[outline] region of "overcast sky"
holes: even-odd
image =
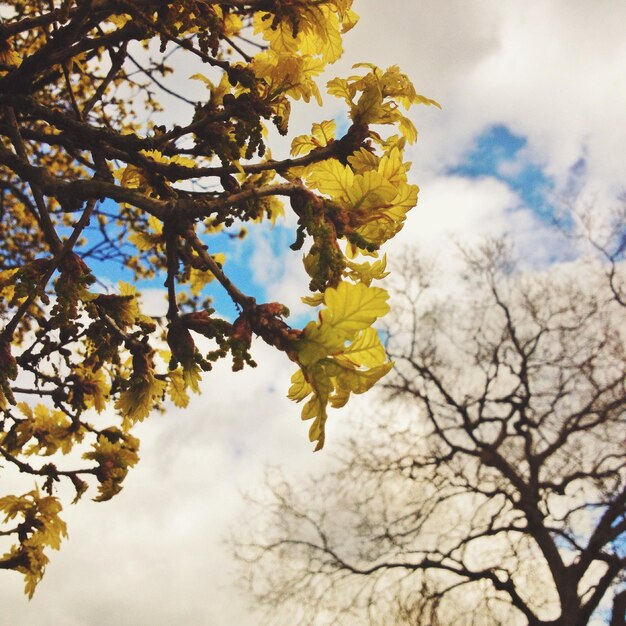
[[[623,188],[626,141],[625,109],[626,97],[626,3],[621,0],[355,0],[355,8],[363,19],[345,40],[346,53],[331,73],[344,76],[354,62],[369,61],[384,67],[396,63],[411,76],[418,91],[441,102],[443,110],[423,107],[412,114],[421,136],[409,153],[414,164],[410,178],[421,187],[419,204],[389,254],[402,245],[417,244],[446,258],[451,236],[465,242],[510,229],[523,255],[543,264],[554,257],[554,245],[543,225],[554,204],[574,198],[597,202],[598,211],[611,205]],[[142,442],[140,464],[129,473],[123,492],[109,503],[99,504],[86,500],[64,511],[71,538],[55,553],[32,602],[24,598],[22,576],[4,572],[0,589],[0,626],[197,625],[254,625],[258,620],[248,610],[246,597],[230,586],[231,558],[220,540],[239,524],[254,524],[246,515],[239,492],[259,483],[265,464],[280,464],[294,478],[306,471],[323,469],[340,444],[338,435],[347,410],[331,415],[324,452],[313,454],[298,408],[285,398],[293,365],[280,354],[262,344],[254,347],[259,369],[232,375],[226,363],[205,378],[202,396],[194,398],[188,410],[153,416],[137,430]],[[297,253],[274,250],[275,235],[251,235],[251,278],[263,292],[296,308],[307,287]],[[341,115],[341,103],[325,98],[326,113],[298,111],[293,134],[304,131],[310,122]]]

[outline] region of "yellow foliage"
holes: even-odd
[[[337,78],[330,81],[327,86],[328,93],[345,100],[350,108],[350,117],[355,123],[366,124],[397,124],[401,133],[410,144],[417,139],[417,132],[411,121],[400,112],[398,105],[408,108],[413,104],[420,104],[440,106],[437,102],[418,94],[407,76],[401,72],[397,66],[392,66],[384,71],[372,64],[361,63],[353,66],[357,68],[365,68],[370,71],[364,76],[354,75],[347,79]]]
[[[121,491],[123,482],[130,468],[138,462],[139,458],[138,454],[139,442],[136,438],[113,429],[106,433],[99,435],[97,442],[93,446],[92,451],[85,453],[82,458],[95,461],[98,465],[97,476],[99,483],[99,494],[94,501],[106,501]]]
[[[46,456],[54,454],[59,450],[64,454],[70,452],[74,444],[83,440],[84,428],[75,429],[71,421],[62,411],[50,409],[42,404],[38,404],[32,409],[26,402],[20,402],[16,405],[27,419],[20,422],[15,431],[16,436],[14,447],[14,452],[21,451],[26,455],[40,454]],[[36,441],[29,446],[23,447],[32,439]]]
[[[348,165],[344,165],[334,158],[312,165],[308,170],[307,181],[312,187],[316,188],[322,193],[331,196],[333,199],[347,201],[349,191],[354,181],[354,173]]]
[[[182,408],[186,407],[189,402],[189,397],[186,391],[186,387],[181,368],[169,372],[169,377],[168,394],[175,406]]]
[[[291,153],[294,157],[309,153],[310,151],[320,147],[325,147],[335,138],[336,125],[334,120],[320,122],[312,124],[311,136],[305,135],[297,136],[292,140],[291,149]]]
[[[384,208],[392,201],[397,194],[396,188],[380,174],[374,171],[367,171],[362,174],[356,174],[350,187],[347,194],[347,202],[352,210],[364,212]]]
[[[360,282],[369,286],[373,280],[380,280],[384,278],[390,273],[386,271],[386,254],[382,258],[372,263],[365,262],[363,263],[358,263],[348,260],[346,262],[346,268],[344,271],[344,276],[348,277],[355,282]]]
[[[318,321],[309,323],[304,330],[302,338],[297,343],[297,359],[301,369],[293,375],[289,398],[299,402],[311,396],[302,409],[302,420],[314,419],[308,435],[311,441],[317,441],[316,451],[323,447],[328,403],[335,407],[343,406],[352,393],[363,393],[391,369],[392,363],[386,361],[386,355],[376,332],[371,326],[376,320],[388,312],[388,295],[385,290],[359,283],[340,282],[337,287],[327,289],[324,294],[325,308],[320,312]]]
[[[370,170],[377,170],[378,168],[379,158],[372,152],[361,147],[358,151],[353,153],[348,159],[348,161],[354,172],[359,173]]]
[[[181,155],[177,155],[170,157],[165,156],[160,152],[156,150],[142,150],[141,154],[153,161],[166,164],[173,164],[189,168],[193,168],[196,166],[196,162],[192,159]]]
[[[8,303],[14,300],[15,294],[15,275],[18,271],[17,267],[16,269],[0,270],[0,300],[3,300]]]
[[[305,174],[308,185],[331,197],[333,201],[346,210],[350,223],[356,232],[369,242],[379,246],[392,237],[402,228],[407,213],[417,202],[418,187],[406,183],[406,165],[402,160],[402,153],[397,143],[393,143],[380,159],[364,150],[351,157],[350,165],[344,165],[334,158],[314,164],[306,168]],[[351,244],[348,249],[351,255],[357,254],[358,248]]]
[[[135,422],[144,420],[161,398],[166,387],[166,382],[155,377],[153,371],[147,371],[139,378],[132,378],[128,389],[122,392],[115,404],[115,408],[121,413],[124,419],[122,425],[126,433]]]
[[[95,370],[82,366],[75,369],[75,375],[79,382],[80,391],[84,394],[84,400],[86,408],[93,408],[99,413],[105,410],[109,398],[110,388],[110,383],[102,368]]]
[[[137,247],[140,251],[145,251],[154,250],[162,241],[161,236],[145,232],[138,231],[130,234],[128,237],[128,241]]]
[[[253,65],[253,69],[257,77],[262,78],[267,85],[267,97],[274,98],[280,94],[284,94],[296,100],[302,99],[308,103],[313,97],[321,107],[322,101],[320,92],[317,85],[313,79],[323,72],[325,65],[323,61],[311,56],[294,56],[286,52],[277,53],[273,50],[269,50],[256,56]]]
[[[330,5],[318,4],[302,5],[298,18],[298,33],[294,34],[293,24],[284,19],[274,26],[272,15],[268,13],[259,12],[255,14],[254,23],[255,32],[260,33],[269,44],[271,50],[293,54],[300,54],[322,57],[324,64],[335,62],[342,54],[342,45],[340,33],[344,28],[340,21],[336,5],[331,9]],[[343,11],[341,16],[346,22],[346,26],[353,25],[356,14]]]
[[[9,552],[2,556],[0,560],[18,559],[20,563],[15,569],[24,575],[25,581],[25,593],[31,598],[39,581],[43,577],[48,559],[43,550],[48,547],[59,550],[62,537],[67,537],[67,528],[65,522],[59,517],[62,507],[58,499],[52,496],[41,497],[37,488],[21,496],[9,496],[0,498],[0,510],[5,513],[4,521],[5,523],[18,517],[22,518],[26,536],[18,545],[14,545]]]
[[[8,66],[17,67],[20,65],[22,60],[20,56],[14,49],[11,43],[7,41],[2,41],[0,44],[0,65],[4,65]],[[0,76],[4,75],[7,72],[0,70]]]
[[[313,123],[309,135],[288,136],[292,100],[322,103],[318,79],[343,52],[342,37],[359,20],[349,0],[212,3],[193,0],[155,5],[130,2],[90,16],[88,32],[67,27],[82,15],[81,3],[73,0],[56,3],[14,2],[5,22],[8,35],[0,44],[0,81],[7,92],[29,96],[7,101],[1,111],[0,167],[7,182],[2,193],[0,300],[3,334],[0,343],[0,459],[17,471],[30,473],[49,493],[57,482],[73,484],[77,499],[90,487],[83,474],[98,478],[98,501],[117,494],[130,467],[138,461],[138,441],[131,436],[132,428],[169,399],[176,407],[188,406],[190,392],[199,393],[202,372],[230,352],[235,370],[252,363],[252,335],[283,351],[299,365],[289,396],[302,404],[302,418],[311,420],[310,438],[322,448],[328,407],[341,407],[353,393],[363,393],[391,368],[373,325],[388,309],[386,291],[371,285],[386,276],[386,257],[378,258],[380,246],[401,229],[408,210],[416,203],[418,189],[408,181],[403,149],[418,136],[404,109],[413,104],[437,104],[418,93],[395,65],[384,71],[372,65],[357,65],[353,76],[329,81],[328,92],[345,100],[350,124],[341,138],[332,118]],[[274,222],[290,211],[285,223],[294,228],[293,250],[304,250],[303,262],[310,279],[307,303],[322,310],[303,330],[288,325],[282,303],[257,303],[243,288],[218,249],[229,238],[234,244],[260,221]],[[28,517],[26,526],[0,531],[20,539],[10,551],[31,595],[48,562],[41,545],[57,547],[65,526],[55,520],[57,502],[34,493],[0,500],[6,514]],[[131,272],[133,279],[166,281],[168,314],[152,318],[142,314],[136,285],[121,281],[117,292],[88,291],[105,263]],[[219,282],[241,313],[233,324],[215,314],[202,290],[211,281]],[[191,78],[200,93],[172,89],[170,58],[175,49],[177,66],[203,65]],[[291,147],[291,159],[272,157],[272,125]],[[203,353],[191,333],[202,334],[212,345]],[[187,102],[172,117],[170,96]],[[223,272],[206,270],[208,250]],[[131,53],[136,43],[143,48],[140,68]],[[358,254],[374,256],[369,263],[353,260]]]
[[[197,363],[193,362],[183,363],[183,381],[186,388],[190,388],[193,392],[198,393],[200,392],[199,383],[201,379],[201,370]]]

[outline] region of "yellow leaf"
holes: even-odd
[[[354,174],[352,170],[349,166],[341,164],[337,159],[329,159],[329,160],[318,163],[310,167],[307,179],[310,185],[325,194],[337,199],[347,197],[354,180]]]
[[[418,187],[414,185],[400,184],[397,194],[388,207],[381,211],[377,211],[368,218],[363,225],[359,227],[355,230],[368,241],[380,245],[391,238],[401,230],[407,213],[417,202]]]
[[[80,366],[74,370],[74,375],[78,377],[80,381],[80,387],[83,389],[85,406],[89,408],[93,407],[100,414],[106,407],[110,391],[110,385],[102,368],[94,371],[90,368]]]
[[[324,298],[324,293],[317,293],[311,296],[301,297],[301,301],[307,305],[315,307],[323,304]]]
[[[18,545],[12,546],[10,551],[1,558],[14,559],[20,563],[15,569],[24,575],[25,581],[25,590],[30,599],[33,594],[38,583],[42,578],[49,559],[44,552],[45,548],[59,549],[62,537],[67,537],[67,530],[66,523],[59,517],[62,507],[56,497],[50,496],[40,497],[38,489],[18,497],[10,496],[0,499],[0,509],[6,512],[5,522],[19,515],[23,518],[28,529]]]
[[[183,167],[192,168],[196,167],[197,163],[193,159],[179,155],[175,155],[169,159],[169,163],[179,165]]]
[[[259,11],[254,13],[254,32],[261,34],[266,41],[270,44],[270,48],[277,51],[283,51],[296,53],[298,49],[298,38],[293,36],[293,29],[287,20],[282,21],[275,25],[273,23],[273,14]]]
[[[169,383],[168,392],[171,399],[175,406],[182,408],[186,407],[189,402],[189,397],[186,391],[182,373],[179,368],[169,372]]]
[[[306,380],[302,371],[299,368],[292,376],[291,380],[292,384],[288,392],[288,398],[298,402],[306,398],[311,393],[312,389],[311,385]]]
[[[29,419],[34,419],[32,408],[25,402],[18,402],[16,406],[18,407],[23,414],[23,415]]]
[[[381,158],[377,168],[380,175],[391,184],[396,185],[402,183],[406,183],[406,174],[409,164],[403,162],[401,152],[398,147],[393,147],[390,151]]]
[[[115,404],[115,408],[121,412],[124,418],[123,426],[126,432],[133,423],[145,419],[158,402],[164,392],[166,385],[165,381],[157,379],[152,372],[146,372],[139,380],[131,381],[131,385],[129,389],[121,393]]]
[[[409,119],[404,116],[400,116],[399,125],[398,124],[399,129],[402,134],[410,144],[414,144],[417,139],[418,134],[416,129],[413,123]]]
[[[195,73],[188,78],[191,80],[197,80],[205,83],[209,88],[209,89],[213,89],[214,85],[212,81],[202,74],[198,73]]]
[[[175,164],[183,167],[192,168],[196,166],[196,162],[188,157],[184,157],[181,155],[176,155],[171,158],[163,155],[162,153],[156,150],[142,150],[141,154],[153,161],[166,164]]]
[[[367,86],[360,97],[355,106],[352,107],[351,116],[353,120],[363,124],[381,123],[384,117],[383,100],[383,94],[378,84],[374,83]]]
[[[351,86],[348,80],[341,78],[334,78],[327,83],[327,92],[331,95],[344,99],[348,105],[352,105],[352,101],[356,93],[356,89]]]
[[[380,341],[377,331],[372,327],[364,329],[351,344],[346,348],[342,354],[336,358],[340,361],[347,360],[356,366],[376,367],[384,363],[386,359],[386,353]]]
[[[348,9],[342,17],[342,32],[345,33],[352,29],[356,24],[358,22],[359,18],[358,14],[353,11],[352,9]]]
[[[377,319],[388,311],[388,295],[385,290],[359,283],[340,282],[336,288],[328,288],[324,294],[325,307],[320,313],[318,322],[311,322],[305,327],[300,340],[296,343],[297,358],[301,369],[293,375],[289,398],[299,402],[311,396],[302,408],[302,420],[313,420],[309,433],[310,441],[317,441],[316,450],[322,449],[324,443],[328,404],[337,407],[344,405],[351,393],[363,393],[392,368],[392,364],[385,362],[386,356],[377,333],[371,326]],[[377,270],[384,270],[384,258]]]
[[[306,366],[316,362],[329,355],[339,354],[344,350],[346,341],[350,340],[360,331],[373,324],[376,319],[386,314],[390,308],[387,303],[388,295],[385,290],[375,287],[369,287],[361,283],[355,284],[341,281],[337,287],[325,290],[324,301],[327,307],[320,312],[319,322],[309,322],[303,332],[302,337],[297,344],[299,362]]]
[[[347,199],[351,208],[357,211],[366,211],[370,209],[385,207],[392,201],[397,194],[396,188],[390,183],[380,174],[374,171],[367,171],[362,174],[355,175],[352,184],[348,190]]]
[[[398,207],[404,210],[405,213],[416,205],[418,196],[419,189],[417,185],[402,184],[398,188],[398,193],[391,203],[392,207],[391,208],[393,211],[393,207]]]
[[[13,49],[13,45],[8,41],[4,40],[0,46],[0,64],[13,67],[18,67],[21,63],[21,58],[19,54]],[[6,73],[0,70],[0,76]]]
[[[190,270],[189,286],[193,295],[198,296],[207,284],[214,280],[215,276],[208,270],[202,270],[192,267]],[[225,264],[226,260],[224,253],[218,253],[211,256],[221,267]]]
[[[154,250],[156,246],[162,243],[161,236],[139,231],[131,233],[128,237],[128,241],[137,247],[139,250],[144,251]]]
[[[337,401],[343,403],[338,405],[335,402],[334,397],[330,398],[331,405],[336,408],[343,405],[348,400],[350,393],[361,394],[367,392],[377,382],[391,370],[393,366],[393,362],[388,362],[366,370],[357,370],[346,368],[337,376],[336,381],[338,391],[336,395]]]
[[[18,271],[18,267],[13,269],[0,270],[0,297],[4,298],[8,303],[14,298],[15,290],[15,275]]]
[[[301,54],[309,56],[320,56],[324,64],[336,61],[342,53],[342,45],[340,31],[341,25],[337,14],[328,5],[310,3],[299,8],[298,34],[294,35],[292,22],[287,18],[275,23],[273,14],[256,11],[254,18],[254,29],[256,33],[260,33],[269,44],[271,50],[282,53],[288,53],[292,55]],[[346,17],[348,25],[353,16]]]
[[[320,54],[326,63],[333,63],[341,56],[343,48],[338,17],[324,4],[317,7],[309,7],[303,14],[304,19],[300,26],[303,33],[300,49],[303,54],[315,55]]]
[[[365,171],[378,169],[379,165],[379,160],[377,156],[364,148],[360,148],[357,152],[353,153],[348,159],[349,164],[356,173],[362,173]],[[388,180],[392,181],[381,172]]]
[[[92,451],[83,454],[83,458],[95,461],[98,465],[99,495],[93,500],[98,501],[107,501],[121,491],[123,482],[130,468],[138,462],[139,458],[138,453],[139,441],[135,438],[116,429],[108,429],[111,433],[111,439],[104,434],[100,434],[96,443],[94,443]]]
[[[369,287],[361,283],[355,285],[345,282],[340,282],[337,288],[328,288],[325,293],[325,304],[329,307],[320,313],[322,325],[330,325],[335,329],[342,332],[346,338],[374,323],[377,318],[385,315],[389,310],[389,305],[387,304],[388,294],[384,289],[376,287]]]
[[[298,156],[307,154],[318,147],[316,143],[310,136],[306,135],[297,136],[292,140],[290,152],[292,156]]]
[[[141,150],[140,153],[149,159],[155,161],[155,162],[168,163],[169,159],[163,155],[160,151],[154,150]]]
[[[303,331],[302,337],[297,344],[298,354],[298,360],[302,365],[307,366],[320,360],[333,353],[341,350],[345,341],[340,334],[333,331],[332,327],[327,326],[323,326],[312,321],[307,324]]]
[[[312,135],[318,143],[318,145],[323,147],[328,145],[330,141],[335,138],[336,124],[334,120],[327,120],[320,123],[314,123],[312,126]]]
[[[373,263],[364,262],[360,264],[346,259],[346,270],[344,270],[344,275],[351,278],[352,280],[361,282],[369,286],[373,280],[380,280],[384,278],[390,273],[386,271],[386,254],[383,258]]]
[[[194,393],[200,393],[199,382],[201,379],[201,372],[200,368],[197,363],[192,361],[187,363],[183,364],[183,380],[186,387],[191,389]]]
[[[133,17],[128,14],[124,13],[122,14],[110,15],[106,18],[108,22],[110,22],[115,25],[119,30],[129,22],[133,20]]]
[[[320,122],[312,124],[311,136],[305,135],[298,136],[293,139],[291,146],[291,155],[296,156],[308,153],[317,148],[326,146],[333,140],[335,135],[336,125],[334,120]]]
[[[163,231],[163,222],[153,215],[148,215],[148,223],[149,227],[153,230],[156,235],[161,235]]]
[[[238,14],[234,13],[228,13],[224,20],[224,31],[226,36],[231,37],[238,35],[243,27],[243,22],[241,18]]]

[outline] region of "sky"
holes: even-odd
[[[327,76],[348,74],[353,63],[368,61],[384,67],[397,63],[412,79],[418,91],[440,102],[443,108],[417,107],[410,114],[421,135],[410,151],[411,181],[421,186],[419,204],[387,252],[391,256],[413,245],[453,265],[455,243],[469,244],[509,231],[519,253],[529,264],[547,264],[569,253],[549,232],[548,221],[561,205],[591,203],[599,215],[615,205],[624,185],[626,74],[626,4],[621,0],[385,0],[354,0],[362,21],[345,39],[345,54]],[[71,537],[53,557],[32,601],[22,594],[22,577],[4,572],[0,589],[0,626],[118,626],[186,624],[220,626],[258,624],[244,594],[233,586],[233,562],[223,539],[238,527],[255,523],[247,515],[240,492],[258,489],[266,464],[280,465],[291,478],[327,467],[340,449],[342,430],[366,411],[367,399],[330,416],[324,452],[314,454],[297,406],[285,399],[292,367],[287,358],[259,342],[252,349],[259,368],[233,374],[225,362],[203,380],[202,391],[184,411],[173,408],[140,424],[141,463],[129,473],[123,492],[108,503],[82,502],[63,511]],[[251,233],[248,246],[238,260],[257,294],[286,303],[297,316],[305,311],[298,298],[306,292],[307,281],[297,254],[288,250],[294,222],[279,229]],[[291,136],[307,131],[312,121],[342,117],[341,103],[326,96],[322,113],[315,106],[295,107]],[[149,290],[144,301],[152,312],[163,306],[160,292]],[[184,113],[168,108],[173,118]]]

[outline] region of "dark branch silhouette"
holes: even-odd
[[[252,592],[267,614],[306,624],[371,624],[584,626],[602,610],[611,624],[624,624],[626,547],[626,393],[625,310],[615,288],[624,268],[617,259],[607,278],[606,268],[590,260],[524,274],[516,270],[503,244],[496,242],[466,255],[467,273],[460,283],[443,284],[426,263],[410,257],[403,267],[404,281],[396,286],[396,315],[388,330],[388,353],[397,366],[386,382],[387,396],[378,416],[360,415],[363,426],[352,436],[334,471],[306,482],[288,482],[278,472],[268,475],[269,493],[255,501],[264,526],[253,530],[266,539],[237,540],[236,552],[249,572]]]

